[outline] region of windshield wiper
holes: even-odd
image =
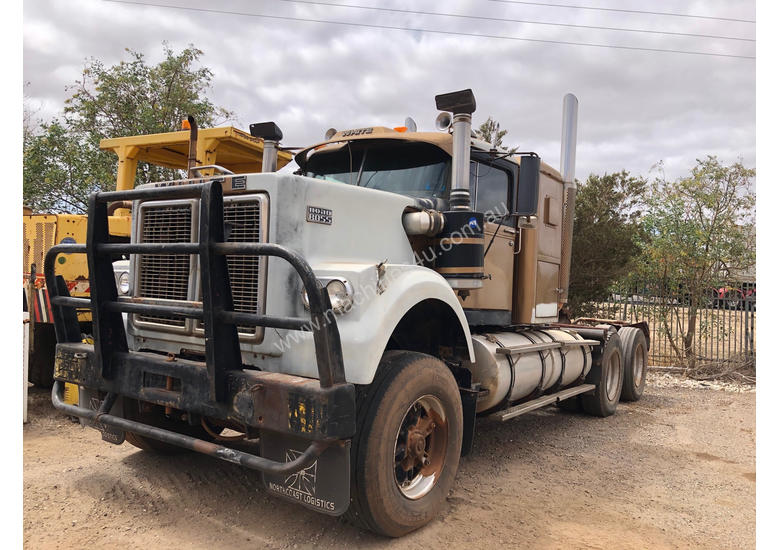
[[[359,169],[359,171],[357,177],[356,186],[360,186],[360,182],[363,171],[364,166],[367,155],[367,149],[364,149],[362,155],[361,163]]]

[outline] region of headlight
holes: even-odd
[[[122,272],[118,279],[118,290],[120,294],[125,295],[129,293],[130,289],[129,272]]]
[[[350,310],[353,304],[353,290],[351,284],[345,279],[339,278],[337,279],[331,279],[324,285],[327,291],[329,296],[332,308],[335,313],[344,313]],[[305,308],[308,310],[310,307],[308,296],[304,288],[302,292],[302,300]],[[325,283],[325,280],[321,280],[320,283]]]
[[[349,310],[352,305],[352,298],[351,285],[345,280],[334,279],[329,282],[326,287],[328,292],[333,310],[337,313],[343,313]]]

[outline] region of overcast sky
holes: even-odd
[[[420,130],[432,130],[436,112],[433,95],[471,87],[477,99],[476,124],[493,115],[509,133],[504,144],[538,152],[549,165],[559,166],[562,96],[574,92],[580,103],[576,177],[625,169],[646,177],[655,163],[663,160],[667,179],[682,176],[700,159],[711,153],[730,163],[742,158],[747,166],[755,167],[755,59],[749,59],[592,47],[425,32],[420,29],[532,39],[755,56],[755,42],[423,15],[318,5],[323,2],[574,25],[613,27],[755,39],[754,23],[686,17],[561,8],[484,0],[437,2],[432,1],[323,0],[316,5],[307,2],[263,1],[137,0],[142,2],[238,12],[418,29],[407,31],[124,4],[99,0],[25,0],[24,5],[24,92],[38,119],[47,120],[61,112],[68,86],[79,77],[86,58],[95,57],[110,65],[127,58],[125,47],[145,53],[151,63],[162,59],[162,40],[178,51],[191,43],[205,52],[200,61],[214,72],[211,100],[237,113],[234,125],[246,130],[251,122],[274,120],[285,133],[284,146],[305,145],[321,140],[328,127],[343,129],[374,125],[397,126],[412,115]],[[722,0],[539,0],[543,3],[652,11],[755,21],[755,2]]]

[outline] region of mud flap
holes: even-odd
[[[345,441],[340,445],[334,445],[325,450],[310,467],[290,475],[284,476],[263,473],[263,481],[266,489],[271,493],[321,513],[337,516],[342,514],[348,509],[350,494],[350,441]],[[291,462],[309,446],[309,441],[285,435],[268,433],[261,437],[262,453],[264,457],[283,462]]]
[[[120,445],[125,441],[125,431],[115,427],[110,426],[97,422],[80,418],[80,423],[84,426],[90,427],[100,431],[103,440],[113,444]],[[79,386],[79,406],[93,410],[98,410],[104,397],[103,392]],[[122,399],[117,399],[110,411],[111,415],[123,417]]]

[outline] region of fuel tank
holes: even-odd
[[[542,393],[552,388],[561,389],[584,377],[591,369],[591,348],[579,334],[560,329],[538,329],[518,332],[502,332],[479,334],[472,337],[476,362],[468,366],[472,373],[472,382],[481,384],[481,389],[488,392],[478,397],[477,412],[489,410],[504,402],[513,403],[536,393]]]

